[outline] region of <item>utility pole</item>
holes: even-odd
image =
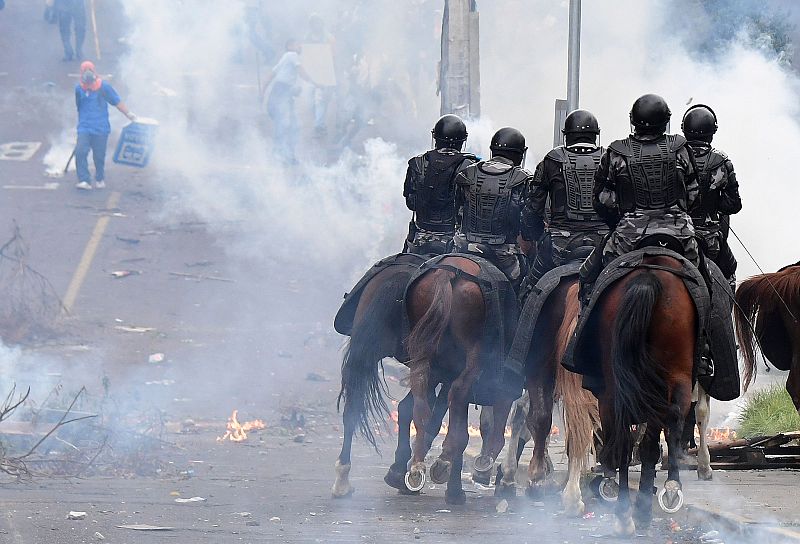
[[[480,116],[479,24],[479,15],[477,9],[476,0],[445,0],[442,24],[441,55],[439,70],[439,92],[441,100],[441,114],[456,114],[463,118],[476,118]]]
[[[568,49],[568,66],[567,89],[567,106],[568,112],[578,109],[579,105],[580,65],[580,46],[581,24],[581,0],[570,0],[569,7],[569,26]]]
[[[556,99],[555,104],[554,135],[554,147],[564,144],[564,138],[561,131],[567,114],[579,108],[580,64],[581,5],[581,0],[570,0],[569,7],[568,61],[567,78],[567,100]]]

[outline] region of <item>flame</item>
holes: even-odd
[[[262,420],[258,419],[252,421],[248,421],[241,424],[238,420],[238,410],[233,410],[232,414],[228,419],[226,431],[224,435],[215,439],[219,442],[227,440],[235,442],[241,442],[247,439],[247,432],[251,431],[264,429],[266,426]]]
[[[709,428],[707,434],[708,439],[715,441],[725,442],[735,440],[736,438],[736,432],[727,426],[723,428]]]
[[[556,437],[560,436],[560,429],[555,425],[553,425],[550,432],[550,436],[552,437]]]

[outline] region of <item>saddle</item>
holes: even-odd
[[[344,300],[334,319],[334,328],[338,333],[349,336],[351,334],[355,315],[363,290],[376,275],[387,268],[394,267],[398,274],[407,274],[409,278],[415,270],[427,260],[428,256],[405,253],[400,253],[382,259],[373,265],[348,293],[344,293]]]
[[[607,265],[598,278],[588,305],[582,312],[562,363],[569,370],[589,377],[588,383],[595,383],[592,379],[598,376],[600,364],[595,348],[596,325],[593,311],[606,289],[633,271],[639,269],[651,269],[666,270],[681,278],[694,303],[698,319],[696,335],[700,338],[704,330],[710,341],[716,368],[716,372],[707,385],[708,394],[719,400],[732,400],[740,396],[740,383],[732,319],[732,306],[733,294],[721,271],[713,262],[707,261],[708,273],[713,283],[717,284],[710,297],[706,282],[699,269],[679,253],[661,245],[669,242],[669,237],[664,238],[659,235],[643,239],[657,244],[638,249],[617,258]],[[680,262],[681,267],[677,269],[642,262],[650,256],[669,256]],[[700,356],[700,342],[696,342],[695,363],[696,367]]]

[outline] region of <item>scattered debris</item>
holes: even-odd
[[[135,275],[139,275],[143,272],[136,270],[120,270],[111,272],[111,276],[115,279],[119,279]]]
[[[200,260],[202,261],[198,261],[191,263],[184,263],[185,266],[189,268],[200,267],[206,267],[211,265],[214,264],[213,261],[207,260]]]
[[[270,518],[269,521],[274,522],[280,522],[281,520],[281,518],[276,516],[274,516]]]
[[[146,524],[131,524],[127,525],[120,525],[116,526],[117,528],[134,530],[141,531],[169,531],[174,530],[174,527],[162,526],[157,526]]]
[[[260,523],[257,521],[253,520],[249,520],[244,524],[247,526],[260,526]]]
[[[167,379],[163,380],[159,380],[149,381],[144,382],[146,386],[147,385],[154,385],[169,386],[174,385],[175,381],[176,380],[172,380]]]
[[[590,512],[586,512],[582,517],[586,520],[595,518],[595,513],[591,511]]]
[[[119,325],[114,327],[116,329],[124,332],[141,333],[151,332],[156,330],[155,328],[151,327],[129,326]]]
[[[239,512],[233,514],[244,518],[247,517],[251,517],[251,512]]]
[[[105,540],[105,536],[101,533],[100,532],[96,532],[95,531],[94,536],[97,540]]]
[[[306,435],[304,434],[298,434],[294,436],[292,440],[296,443],[301,443],[305,442]]]
[[[236,281],[229,278],[225,278],[221,277],[208,275],[194,274],[179,272],[169,272],[170,275],[181,277],[188,279],[193,279],[198,281],[205,280],[219,281],[222,282],[233,283]]]
[[[436,513],[451,513],[451,510],[447,509],[439,509],[441,510],[437,510]]]
[[[69,520],[83,520],[88,516],[87,512],[77,511],[71,511],[67,514],[66,519]]]
[[[734,440],[715,444],[709,444],[709,450],[712,468],[717,469],[733,470],[738,469],[743,470],[773,468],[797,468],[800,464],[800,446],[791,444],[800,438],[800,431],[777,434],[773,436]]]
[[[681,526],[677,523],[674,519],[670,518],[669,523],[669,530],[672,532],[681,532],[682,530]]]
[[[701,535],[699,540],[702,542],[709,543],[722,542],[718,539],[719,535],[719,531],[713,530],[708,532]]]
[[[138,244],[139,244],[141,240],[140,239],[130,238],[121,237],[117,235],[116,239],[122,242],[133,245]]]
[[[326,382],[330,381],[328,378],[320,374],[312,372],[309,372],[306,377],[306,381],[321,382]]]
[[[177,498],[173,501],[179,504],[196,503],[203,502],[207,502],[207,499],[203,497],[196,496],[189,498]]]
[[[148,356],[148,363],[155,364],[161,363],[165,361],[165,354],[163,353],[155,353]]]
[[[496,509],[497,513],[503,514],[507,512],[509,507],[509,502],[505,499],[503,499],[497,504]]]

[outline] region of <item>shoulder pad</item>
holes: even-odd
[[[511,187],[513,187],[525,182],[533,176],[529,171],[521,167],[514,167],[510,180]]]
[[[631,147],[629,138],[625,138],[627,139],[613,141],[608,147],[608,149],[617,153],[624,156],[629,157],[633,155]]]
[[[709,158],[708,164],[710,168],[716,168],[720,166],[729,160],[727,154],[720,150],[712,148]]]
[[[686,137],[679,135],[666,135],[667,142],[670,148],[670,150],[675,152],[686,146],[687,142]]]
[[[476,162],[480,159],[477,156],[471,153],[462,153],[462,155],[465,160],[469,160],[475,162]]]
[[[427,159],[426,154],[428,153],[424,153],[411,158],[408,162],[409,167],[414,168],[421,172],[423,171]]]
[[[556,162],[562,163],[566,162],[566,152],[563,146],[558,147],[553,149],[547,154],[545,158],[552,160]]]

